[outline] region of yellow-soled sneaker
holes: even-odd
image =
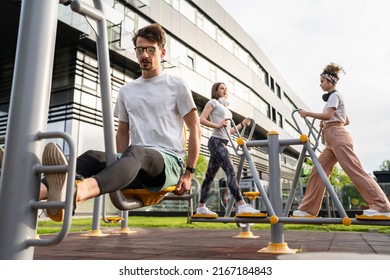
[[[48,187],[48,196],[47,201],[65,201],[65,194],[66,188],[63,187],[66,185],[67,177],[67,172],[55,173],[47,172],[44,174],[47,181]],[[67,165],[68,163],[66,158],[59,146],[54,143],[48,143],[45,147],[43,152],[42,161],[43,166],[60,165]],[[64,215],[64,209],[49,208],[51,209],[46,209],[48,217],[54,221],[59,222],[63,221]]]
[[[318,216],[316,216],[311,214],[305,211],[300,210],[297,210],[293,211],[292,217],[300,218],[304,217],[302,218],[314,218]]]
[[[218,214],[217,213],[210,210],[206,207],[198,207],[196,212],[197,213],[191,216],[194,218],[218,218]]]
[[[366,209],[368,210],[364,210],[362,215],[356,215],[357,220],[358,219],[371,220],[390,220],[390,212],[380,212],[376,210],[370,209]]]

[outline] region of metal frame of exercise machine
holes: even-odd
[[[318,146],[321,130],[316,134],[314,128],[314,119],[311,124],[306,118],[304,119],[309,131],[307,135],[302,133],[302,131],[294,116],[299,110],[293,110],[292,115],[298,130],[301,135],[298,139],[279,139],[279,133],[275,131],[268,132],[267,140],[245,140],[236,129],[238,135],[236,151],[241,148],[242,154],[242,159],[247,161],[251,170],[255,184],[261,197],[264,201],[268,212],[268,216],[262,217],[258,217],[251,215],[237,215],[233,217],[226,216],[222,218],[209,219],[205,218],[192,218],[192,221],[200,222],[245,223],[267,223],[271,224],[271,240],[268,246],[258,251],[260,253],[268,253],[289,254],[294,253],[298,250],[288,248],[288,244],[284,242],[284,235],[283,224],[341,224],[348,226],[353,224],[366,225],[390,225],[390,220],[366,219],[362,219],[361,215],[356,218],[349,218],[344,209],[317,158],[315,150]],[[339,214],[340,218],[319,218],[321,217],[308,218],[288,217],[298,184],[299,174],[304,161],[307,156],[311,158]],[[284,209],[282,201],[280,180],[281,176],[280,159],[280,154],[286,147],[293,145],[303,145],[298,161],[292,187]],[[269,157],[269,195],[265,192],[257,173],[249,151],[250,147],[264,147],[268,149]],[[238,176],[240,176],[243,165],[242,160],[239,164]],[[229,207],[235,202],[230,201]]]

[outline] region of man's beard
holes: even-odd
[[[147,59],[143,60],[140,62],[140,66],[142,70],[151,70],[152,68],[152,64],[150,60],[145,60]]]

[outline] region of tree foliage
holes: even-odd
[[[344,185],[348,185],[352,184],[352,182],[347,174],[336,164],[333,169],[331,174],[329,178],[331,185],[338,189],[342,188]],[[302,169],[301,173],[305,179],[304,182],[306,185],[309,178],[312,169],[314,164],[313,163],[311,159],[308,159],[305,165]]]
[[[205,175],[205,174],[207,170],[208,162],[205,156],[201,154],[200,154],[198,158],[197,164],[196,166],[195,177],[199,182],[201,185],[204,179]]]
[[[390,171],[390,160],[384,160],[380,166],[379,169],[380,167],[380,171]]]

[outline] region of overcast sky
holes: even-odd
[[[378,169],[384,160],[390,160],[390,38],[389,34],[390,22],[390,0],[328,0],[324,1],[312,0],[217,0],[220,5],[248,32],[295,93],[315,112],[322,111],[324,104],[321,98],[323,93],[319,85],[319,75],[327,63],[334,62],[344,67],[346,75],[341,77],[337,88],[344,96],[351,124],[347,127],[354,139],[355,151],[360,159],[365,170],[370,173]]]

